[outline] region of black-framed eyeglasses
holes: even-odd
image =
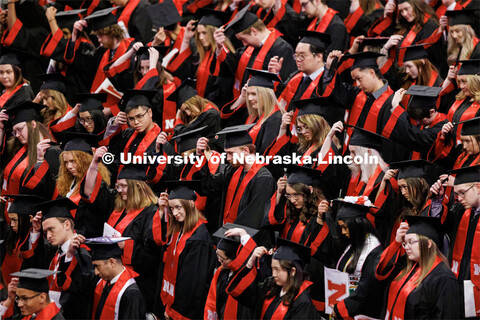
[[[15,296],[15,302],[19,303],[20,301],[27,302],[27,301],[32,299],[42,294],[40,293],[37,294],[30,297],[25,297]]]
[[[93,123],[93,118],[90,117],[86,118],[80,118],[79,116],[79,122],[82,124],[89,124]]]
[[[148,110],[143,113],[144,114],[139,114],[134,117],[127,117],[127,121],[130,123],[141,122],[146,114],[147,114],[149,110]]]
[[[454,195],[454,199],[458,199],[460,197],[464,198],[465,194],[471,189],[475,186],[473,185],[471,186],[465,190],[464,191],[454,192],[453,197]]]

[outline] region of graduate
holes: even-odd
[[[161,131],[160,126],[153,121],[152,116],[151,101],[156,92],[152,90],[128,90],[124,95],[119,106],[122,110],[115,118],[111,118],[105,131],[104,140],[98,144],[104,146],[108,145],[111,153],[115,155],[118,160],[120,156],[120,153],[124,152],[124,159],[128,159],[129,154],[132,157],[136,155],[143,156],[144,153],[151,154],[155,152],[156,140]],[[123,166],[121,164],[117,170],[116,165],[110,165],[111,174],[117,174]],[[130,127],[125,129],[127,122]]]
[[[194,319],[202,318],[215,263],[215,253],[212,240],[206,228],[204,218],[194,206],[196,198],[194,187],[199,182],[193,181],[173,181],[166,184],[170,193],[162,193],[159,200],[159,212],[162,216],[168,212],[169,222],[167,231],[168,245],[163,260],[164,264],[163,279],[161,286],[161,299],[165,307],[165,315],[167,319],[173,318]]]
[[[65,62],[74,66],[76,69],[89,74],[91,83],[89,92],[97,92],[107,78],[104,68],[123,55],[133,44],[133,38],[127,38],[123,29],[117,23],[117,18],[111,13],[112,9],[105,9],[86,17],[86,19],[75,22],[71,37],[68,41],[65,53]],[[132,79],[126,70],[117,75],[113,84],[123,88],[132,87]],[[84,41],[81,33],[87,29],[97,36],[97,39],[101,46],[94,49],[92,43]],[[109,93],[109,98],[104,106],[109,108],[118,102],[118,98]],[[112,113],[115,114],[119,112],[113,108]]]
[[[257,268],[257,261],[269,251],[262,246],[256,248],[246,264],[234,277],[227,288],[227,293],[236,298],[240,303],[255,306],[255,318],[260,319],[320,319],[320,315],[315,308],[308,293],[312,282],[308,281],[308,277],[304,270],[310,259],[310,248],[301,245],[282,238],[278,238],[276,251],[271,258],[271,270],[264,259],[260,259],[260,268]]]
[[[258,231],[244,226],[228,223],[216,231],[213,236],[219,239],[216,252],[218,261],[221,265],[216,270],[211,283],[204,312],[204,319],[222,319],[226,318],[245,319],[251,319],[253,316],[253,307],[240,303],[231,295],[227,293],[226,289],[228,285],[238,272],[247,262],[250,255],[256,247],[256,244],[252,238]]]
[[[263,22],[253,13],[248,10],[248,6],[245,6],[224,28],[217,30],[216,46],[222,48],[220,52],[217,49],[217,63],[226,62],[221,66],[226,66],[235,73],[235,81],[233,87],[233,96],[235,100],[241,93],[243,87],[247,81],[249,75],[246,71],[246,67],[259,70],[267,70],[272,59],[279,64],[281,60],[282,65],[279,75],[281,79],[287,79],[290,74],[296,70],[295,63],[293,59],[293,50],[291,46],[273,30],[267,28]],[[232,30],[236,38],[241,41],[244,47],[240,49],[233,55],[229,55],[230,52],[222,39],[226,39],[218,36],[228,30]]]
[[[256,152],[263,155],[267,149],[273,142],[280,127],[282,116],[286,110],[280,105],[275,95],[274,88],[274,82],[280,82],[278,75],[270,72],[248,68],[245,70],[252,76],[238,98],[232,105],[228,104],[222,108],[222,119],[233,117],[229,122],[250,124],[254,124],[249,131],[252,140],[256,147]]]
[[[336,269],[349,274],[349,288],[351,292],[349,296],[335,305],[332,317],[340,319],[346,319],[361,315],[379,319],[382,308],[378,297],[382,297],[384,292],[384,287],[375,277],[375,269],[383,249],[381,245],[377,232],[366,216],[370,209],[371,203],[360,197],[353,197],[348,200],[338,200],[339,207],[337,214],[337,221],[346,242],[348,244],[336,265]]]
[[[308,30],[330,34],[331,42],[326,49],[327,54],[333,50],[345,51],[348,47],[350,40],[347,30],[342,20],[334,9],[330,8],[327,0],[317,0],[311,1],[305,0],[301,0],[300,3],[302,7],[302,11],[309,19],[313,19],[308,26]]]
[[[48,277],[49,296],[61,310],[63,315],[68,319],[87,319],[89,316],[88,312],[91,296],[86,289],[85,284],[82,279],[82,272],[79,264],[91,265],[90,255],[85,247],[78,249],[71,246],[71,242],[78,237],[74,230],[74,223],[70,210],[75,209],[76,205],[67,198],[62,198],[40,203],[37,207],[37,213],[32,221],[33,228],[30,233],[29,240],[32,246],[39,245],[35,243],[44,241],[41,235],[42,230],[46,239],[51,246],[46,248],[45,252],[35,253],[32,258],[32,266],[41,267],[48,267],[49,270],[61,272]]]
[[[106,129],[107,123],[107,119],[103,111],[103,107],[102,103],[106,102],[107,98],[107,93],[102,93],[92,94],[84,93],[82,94],[77,94],[76,98],[78,102],[79,107],[76,106],[68,116],[76,119],[75,128],[78,133],[86,133],[99,136],[99,140],[102,139]],[[78,114],[74,114],[77,110]]]
[[[330,35],[323,33],[311,31],[301,31],[302,37],[296,47],[294,56],[298,71],[291,74],[289,78],[277,86],[276,91],[280,105],[284,107],[286,111],[294,111],[293,123],[290,128],[291,132],[295,124],[295,119],[298,112],[297,104],[292,104],[291,101],[313,98],[323,94],[326,86],[325,81],[325,65],[324,60],[326,56],[326,49],[330,41]],[[327,118],[331,124],[341,119],[344,114],[343,110],[338,108],[330,108],[331,117]],[[278,72],[278,70],[269,70],[272,72]]]
[[[383,252],[375,273],[378,280],[391,279],[387,297],[387,303],[384,313],[386,318],[416,319],[420,318],[439,319],[447,319],[458,318],[461,311],[460,287],[448,265],[446,259],[439,249],[442,245],[443,233],[439,218],[420,216],[406,216],[408,222],[402,222],[396,233],[395,241]],[[405,255],[401,254],[402,246],[405,251]]]
[[[358,0],[356,1],[351,1],[349,15],[344,19],[344,23],[348,33],[350,36],[350,44],[353,43],[354,38],[361,36],[366,36],[369,28],[383,13],[384,8],[381,1],[377,0]]]
[[[154,232],[154,221],[158,211],[157,202],[158,198],[147,184],[147,167],[140,165],[128,165],[121,170],[116,180],[115,189],[105,193],[106,197],[104,201],[110,209],[110,215],[106,222],[114,231],[118,235],[132,238],[124,242],[118,244],[123,251],[122,260],[124,265],[139,274],[136,280],[145,300],[147,311],[153,310],[155,286],[157,282],[157,267],[160,261],[160,249],[158,245],[158,239],[161,235]],[[96,151],[85,177],[85,183],[81,185],[82,195],[83,200],[87,202],[95,201],[102,183],[100,176],[99,163],[101,158],[107,151],[107,147],[100,147]]]
[[[91,248],[92,264],[95,270],[88,269],[84,270],[83,274],[85,281],[88,281],[94,291],[92,312],[91,319],[145,319],[146,314],[145,303],[142,294],[135,281],[135,277],[139,275],[132,270],[125,267],[122,262],[122,251],[118,244],[126,239],[119,239],[104,237],[89,239],[80,236],[75,242],[75,246],[85,243]]]
[[[103,235],[103,224],[107,221],[109,214],[112,210],[111,204],[107,201],[109,196],[109,187],[111,179],[110,173],[103,163],[98,163],[100,175],[99,190],[96,190],[96,197],[89,197],[88,201],[82,200],[81,186],[91,162],[93,158],[93,153],[92,149],[97,146],[97,136],[88,134],[74,133],[69,133],[65,138],[63,151],[60,155],[60,165],[54,197],[67,197],[77,205],[74,215],[75,228],[78,233],[88,237],[98,237]]]
[[[227,154],[227,162],[229,163],[224,170],[213,175],[208,170],[208,166],[204,165],[194,177],[202,181],[201,189],[207,196],[222,194],[223,215],[222,224],[229,223],[241,224],[249,227],[259,229],[263,220],[265,205],[275,192],[275,181],[269,171],[260,163],[249,164],[247,161],[241,162],[241,157],[251,157],[255,155],[255,146],[248,132],[252,125],[242,125],[244,126],[229,127],[217,133],[217,135],[226,134],[224,150]],[[202,136],[197,143],[196,155],[202,155],[207,148],[208,144],[208,139]]]
[[[0,82],[1,86],[0,105],[0,109],[9,109],[25,101],[30,101],[34,98],[34,94],[27,80],[23,78],[21,66],[22,64],[17,55],[13,53],[2,53],[0,60],[0,73],[2,76]]]
[[[461,295],[469,298],[462,301],[463,309],[462,315],[465,317],[478,317],[480,314],[475,310],[480,310],[477,301],[479,293],[479,286],[478,277],[475,273],[475,268],[478,268],[478,259],[476,252],[478,237],[476,233],[480,225],[478,222],[479,218],[478,212],[480,205],[480,166],[470,166],[450,171],[449,174],[455,174],[454,187],[454,192],[453,196],[461,205],[465,209],[465,213],[456,214],[453,224],[455,228],[452,240],[453,244],[450,248],[451,265],[451,269],[458,280],[462,291]],[[445,197],[445,189],[440,179],[432,188],[432,192],[436,193],[440,202]]]
[[[31,246],[28,240],[32,225],[30,220],[36,213],[35,206],[46,200],[37,196],[20,194],[7,196],[13,200],[8,208],[8,217],[9,225],[6,229],[4,235],[4,240],[2,244],[2,265],[1,270],[4,281],[8,284],[11,280],[10,274],[21,270],[24,259],[30,258],[34,253],[38,246]]]
[[[447,53],[447,61],[451,66],[457,60],[480,59],[480,49],[479,40],[472,26],[475,27],[475,10],[463,10],[446,11],[445,15],[448,19],[448,24]],[[440,24],[442,31],[446,29],[447,26],[443,25],[441,17]]]
[[[25,102],[16,106],[5,113],[0,113],[0,121],[4,124],[7,119],[11,119],[12,131],[13,137],[11,137],[7,143],[3,145],[3,159],[6,159],[4,170],[4,182],[2,190],[2,194],[17,194],[25,192],[27,189],[31,193],[38,195],[46,199],[51,199],[53,190],[54,178],[58,173],[60,149],[55,145],[54,140],[47,127],[42,124],[39,113],[43,106],[32,102]],[[5,141],[5,127],[0,133],[3,136],[1,140]]]
[[[152,22],[149,16],[148,12],[151,6],[150,2],[146,0],[137,0],[133,1],[125,0],[114,0],[110,2],[117,8],[114,13],[117,18],[118,24],[122,26],[122,27],[130,37],[134,38],[139,41],[146,43],[152,38],[154,34],[152,30]]]
[[[50,300],[49,293],[49,285],[47,278],[52,276],[58,273],[58,271],[54,271],[42,269],[24,269],[24,270],[10,274],[14,277],[18,277],[18,282],[15,299],[19,307],[24,320],[29,320],[35,318],[49,320],[63,320],[65,319],[60,309],[56,306],[55,302]]]

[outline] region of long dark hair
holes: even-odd
[[[20,238],[22,242],[29,234],[30,228],[31,228],[30,217],[29,215],[17,214],[18,218],[18,229],[15,233],[9,224],[7,227],[5,240],[6,250],[8,254],[12,254],[17,242]]]
[[[427,181],[423,178],[416,178],[406,178],[405,180],[410,199],[410,202],[403,196],[401,196],[401,212],[400,219],[407,215],[419,215],[425,204],[428,199],[430,193],[429,189],[429,185]]]
[[[299,218],[303,225],[307,224],[311,217],[315,216],[317,213],[317,206],[320,201],[325,199],[325,197],[320,189],[314,188],[312,193],[308,186],[302,183],[297,183],[289,186],[298,193],[303,195],[304,199],[304,205],[301,209],[297,209],[290,201],[287,201],[287,218],[291,223],[297,218]]]
[[[94,124],[94,129],[92,133],[93,134],[98,134],[102,132],[106,128],[107,124],[107,119],[103,112],[100,110],[92,110],[88,111],[93,120]],[[88,133],[86,129],[82,126],[78,120],[77,119],[76,125],[77,131],[83,133]]]
[[[292,304],[299,291],[302,284],[305,280],[308,280],[308,273],[305,272],[303,267],[296,261],[280,260],[279,261],[281,268],[288,272],[288,277],[286,287],[286,291],[285,295],[281,298],[284,305],[289,306]],[[269,299],[279,295],[283,287],[277,285],[273,280],[269,285],[268,291],[265,298]],[[295,274],[292,278],[291,271],[294,267],[296,270]]]
[[[350,237],[348,241],[353,251],[353,257],[352,261],[348,266],[346,270],[347,273],[354,273],[355,270],[362,251],[364,247],[366,238],[370,233],[379,239],[379,235],[374,227],[367,218],[363,217],[358,217],[356,218],[348,218],[343,220],[348,228]]]

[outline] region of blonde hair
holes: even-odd
[[[434,263],[437,256],[439,256],[446,265],[448,265],[445,258],[438,248],[434,241],[422,235],[417,235],[420,252],[420,256],[419,267],[421,272],[419,278],[415,282],[416,287],[418,287],[429,273]],[[407,265],[400,273],[395,279],[394,281],[399,281],[407,275],[412,269],[416,262],[407,259]],[[429,249],[429,240],[431,244]]]
[[[187,116],[185,112],[181,112],[181,120],[186,124],[188,124],[194,121],[205,109],[207,104],[209,104],[216,108],[218,107],[212,102],[207,99],[204,98],[197,95],[195,95],[184,102],[182,106],[185,106],[190,112],[191,110],[191,115]]]
[[[359,4],[362,9],[363,10],[365,15],[369,15],[370,14],[375,10],[375,7],[378,3],[380,6],[380,8],[384,8],[378,0],[359,0]]]
[[[200,63],[206,58],[206,54],[208,50],[215,50],[216,46],[216,43],[213,36],[214,33],[218,28],[214,26],[210,25],[201,25],[205,27],[207,36],[208,44],[209,44],[208,48],[205,48],[199,38],[198,32],[198,28],[196,29],[195,34],[195,42],[196,46],[199,56],[199,63]],[[235,49],[234,47],[228,38],[227,38],[224,43],[224,44],[228,49],[230,52],[235,53]],[[198,73],[198,68],[197,71]]]
[[[252,107],[251,103],[247,99],[246,103],[249,116],[254,118],[263,116],[261,123],[263,123],[269,116],[273,114],[276,106],[281,110],[282,114],[285,112],[284,108],[279,104],[276,96],[273,90],[268,88],[256,86],[252,86],[251,88],[255,88],[257,96],[257,104],[258,108],[256,109]]]
[[[455,25],[449,27],[457,29],[463,33],[464,37],[462,44],[458,45],[456,41],[452,38],[451,34],[452,34],[451,29],[448,34],[447,59],[448,64],[453,64],[458,57],[460,61],[461,60],[467,60],[472,52],[474,48],[473,44],[473,40],[475,36],[475,33],[473,29],[470,25]],[[458,54],[461,49],[460,55]]]
[[[127,183],[127,200],[123,200],[118,193],[115,199],[115,210],[120,211],[124,209],[128,212],[128,211],[141,209],[157,203],[158,198],[151,189],[146,182],[142,181],[129,179],[125,179]]]
[[[467,81],[466,85],[468,90],[473,94],[473,98],[475,102],[480,102],[480,76],[476,75],[467,75]],[[464,92],[462,91],[461,91],[454,97],[458,100],[462,100],[466,98],[467,98]]]
[[[177,199],[180,203],[180,204],[185,211],[185,218],[183,222],[178,222],[173,216],[172,212],[169,209],[169,223],[167,233],[167,237],[169,237],[175,233],[181,230],[185,233],[189,232],[189,231],[193,230],[199,219],[203,219],[202,215],[196,207],[193,200]]]
[[[299,151],[304,152],[311,146],[314,145],[319,148],[323,143],[329,132],[331,128],[327,121],[323,117],[319,115],[312,114],[300,115],[302,116],[297,117],[297,128],[299,123],[304,124],[311,131],[312,141],[307,141],[302,133],[297,131],[299,142]],[[336,136],[333,140],[333,142],[337,148],[340,148],[340,144]]]
[[[52,121],[62,116],[66,113],[68,107],[68,103],[63,93],[59,92],[55,90],[42,90],[43,94],[50,97],[54,108],[54,110],[50,110],[49,106],[46,106],[43,110],[42,108],[41,114],[44,120],[43,124],[48,125]]]
[[[83,178],[86,174],[92,160],[93,156],[85,152],[81,151],[74,150],[72,151],[63,151],[59,156],[60,164],[59,171],[59,175],[56,182],[56,187],[60,196],[66,196],[70,192],[72,183],[75,181],[76,184],[74,190],[73,194],[79,194],[79,183]],[[78,179],[71,174],[67,169],[64,162],[63,157],[68,154],[72,156],[74,161],[76,165],[76,170],[78,175]],[[101,176],[103,181],[110,185],[111,174],[110,173],[103,163],[99,163],[98,171]]]

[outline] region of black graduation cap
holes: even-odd
[[[2,54],[2,56],[0,58],[0,65],[11,64],[9,65],[14,65],[20,67],[21,65],[21,63],[17,55],[13,53],[5,53],[7,54]],[[3,49],[2,51],[4,51]]]
[[[390,169],[399,169],[397,180],[409,178],[423,178],[428,181],[430,170],[433,166],[433,164],[423,159],[417,160],[410,160],[390,163]],[[436,179],[436,177],[433,178]]]
[[[236,257],[236,255],[240,242],[240,237],[238,236],[229,237],[225,236],[225,231],[235,228],[241,228],[245,230],[251,237],[255,236],[259,231],[259,230],[232,223],[228,223],[218,229],[212,236],[219,238],[220,240],[217,245],[218,249],[223,251],[226,253],[227,257],[232,258]]]
[[[111,7],[113,8],[108,8],[100,10],[99,10],[84,18],[87,21],[89,29],[93,31],[97,31],[117,23],[117,17],[111,13],[113,11],[119,8],[115,7]]]
[[[237,34],[247,29],[257,22],[259,20],[257,16],[249,10],[251,3],[250,3],[244,7],[239,11],[237,13],[233,19],[225,26],[225,30],[228,31],[226,30],[232,29],[235,34]]]
[[[178,151],[180,153],[196,148],[196,144],[198,140],[202,137],[205,130],[208,126],[202,126],[202,127],[179,134],[172,137],[172,140],[176,140],[177,141]]]
[[[480,135],[480,117],[476,117],[471,119],[455,123],[457,124],[455,125],[463,124],[461,131],[461,135],[467,136],[472,135]]]
[[[81,151],[93,155],[92,147],[97,147],[99,138],[98,135],[85,133],[73,132],[66,132],[64,142],[65,142],[64,146],[63,151]]]
[[[185,80],[176,88],[176,90],[166,98],[170,101],[175,101],[176,103],[177,108],[180,108],[183,104],[184,103],[191,98],[197,95],[198,93],[196,90],[196,80],[194,80],[189,78]]]
[[[313,31],[306,30],[302,30],[301,29],[300,34],[302,37],[300,41],[298,42],[310,44],[322,51],[324,51],[330,43],[331,42],[331,38],[329,34]]]
[[[43,82],[44,83],[40,86],[40,90],[52,90],[57,91],[63,94],[67,93],[66,92],[66,85],[67,83],[71,83],[71,81],[62,74],[60,73],[53,73],[51,74],[43,74],[39,75],[39,77]]]
[[[144,60],[149,59],[149,53],[148,51],[152,46],[142,46],[144,47],[140,47],[137,51],[136,54],[139,60]],[[153,49],[154,48],[158,51],[160,55],[159,57],[159,61],[161,61],[165,55],[169,48],[168,46],[153,46]]]
[[[8,213],[14,213],[28,215],[35,215],[37,211],[35,206],[38,204],[46,201],[46,199],[35,195],[25,194],[18,194],[16,195],[5,195],[10,198],[14,200],[13,201],[8,208]]]
[[[409,230],[408,228],[407,234],[415,234],[424,236],[430,239],[435,242],[437,246],[442,246],[443,234],[442,227],[440,218],[436,217],[423,216],[407,215],[405,217],[409,225]]]
[[[475,22],[476,23],[474,18],[477,14],[475,10],[471,9],[462,9],[464,10],[460,10],[446,11],[445,15],[449,18],[449,22],[448,22],[450,26],[459,25],[468,25],[475,26]]]
[[[347,58],[354,59],[353,66],[352,64],[351,70],[358,68],[378,68],[378,65],[376,61],[378,57],[384,56],[384,55],[376,52],[366,51],[367,52],[362,52],[345,56],[345,58]]]
[[[40,104],[29,101],[26,101],[19,104],[17,104],[7,110],[7,113],[12,116],[12,126],[22,122],[30,121],[34,120],[39,122],[41,119],[39,112],[46,107],[42,104]]]
[[[443,88],[439,87],[432,87],[426,86],[412,85],[406,92],[406,94],[411,95],[411,99],[410,99],[408,107],[415,109],[421,109],[425,110],[436,109],[436,104],[438,96]]]
[[[250,68],[246,68],[247,72],[251,75],[251,77],[248,83],[249,88],[250,87],[262,87],[272,89],[274,89],[274,81],[281,82],[281,80],[278,76],[277,74],[269,72],[265,70],[258,70]]]
[[[458,185],[466,183],[479,182],[480,182],[480,165],[475,165],[477,166],[470,166],[458,169],[448,171],[449,175],[456,174],[454,182],[454,185]]]
[[[329,116],[328,115],[327,111],[323,106],[322,108],[322,104],[325,100],[325,98],[319,97],[315,97],[317,98],[303,99],[291,101],[297,109],[299,109],[297,117],[298,116],[306,115],[308,114],[312,114],[321,116],[325,118]]]
[[[367,46],[376,47],[383,47],[389,39],[389,37],[367,37],[363,39],[361,43],[361,47],[363,48]]]
[[[417,60],[424,59],[428,59],[428,54],[426,50],[425,49],[425,45],[427,44],[416,44],[418,45],[414,45],[400,48],[400,50],[405,50],[404,59],[403,57],[403,62]]]
[[[217,133],[217,135],[226,134],[224,149],[242,146],[252,144],[253,140],[249,134],[249,130],[255,125],[253,124],[244,124],[246,125],[231,126],[224,129]]]
[[[381,151],[383,144],[389,140],[382,136],[364,129],[359,127],[353,126],[355,129],[351,137],[349,144],[353,146],[357,146],[369,148]]]
[[[457,60],[456,62],[462,63],[460,68],[458,71],[457,75],[476,75],[480,74],[480,59],[472,59],[468,60]]]
[[[272,259],[279,260],[285,260],[299,263],[302,267],[310,262],[311,253],[311,249],[298,243],[279,237],[277,240],[277,248],[275,252],[272,257]]]
[[[191,200],[195,201],[197,198],[195,191],[199,189],[200,184],[200,180],[174,180],[170,181],[166,181],[166,186],[169,191],[169,200],[178,199],[187,200]]]
[[[289,173],[287,183],[293,185],[299,183],[306,184],[304,185],[315,187],[320,187],[321,183],[321,171],[314,169],[302,166],[292,164],[288,166],[287,171]]]
[[[210,25],[216,27],[220,27],[227,22],[231,15],[227,13],[222,11],[215,10],[204,8],[200,8],[196,13],[197,17],[199,17],[198,24],[201,25]]]
[[[145,165],[139,165],[131,164],[129,165],[125,165],[119,173],[118,176],[117,180],[122,179],[134,180],[141,181],[147,181],[147,177],[148,167]]]
[[[58,12],[56,13],[55,18],[56,19],[58,24],[61,28],[65,28],[72,29],[75,22],[81,18],[80,16],[87,12],[87,9],[76,9],[74,10],[64,11]]]
[[[149,7],[148,12],[153,25],[155,28],[166,27],[176,24],[182,20],[182,19],[173,1],[169,0],[166,0],[161,3],[156,4]]]
[[[98,237],[96,238],[86,239],[85,244],[86,242],[91,250],[91,255],[92,261],[103,260],[107,260],[111,258],[117,259],[121,259],[122,255],[122,251],[118,245],[119,242],[125,241],[125,238]]]
[[[76,101],[81,104],[79,112],[91,111],[95,110],[99,110],[103,109],[103,107],[102,103],[106,102],[108,95],[107,93],[78,93],[80,94],[76,94]]]
[[[76,209],[77,205],[68,198],[57,198],[57,199],[44,202],[37,205],[37,211],[42,211],[43,219],[44,220],[51,218],[64,218],[73,219],[72,214],[71,216],[70,210]]]
[[[361,204],[353,203],[346,201],[342,199],[336,199],[332,201],[334,201],[340,203],[340,206],[337,213],[337,218],[338,220],[342,220],[346,219],[353,218],[365,217],[371,208],[377,208],[374,206],[368,206]]]
[[[142,106],[151,107],[151,102],[153,98],[158,92],[155,90],[138,90],[130,89],[125,92],[119,105],[122,111],[124,111],[127,109],[133,109]]]
[[[42,292],[49,293],[49,287],[47,277],[61,272],[59,271],[54,271],[46,269],[29,268],[21,271],[10,274],[10,275],[15,277],[19,277],[19,282],[17,288],[27,289],[36,292]]]

